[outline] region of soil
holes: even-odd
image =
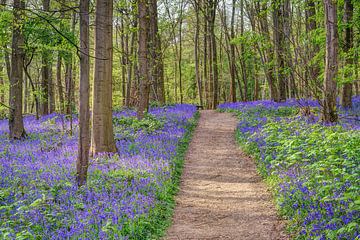
[[[181,240],[185,239],[202,240],[234,239],[245,240],[251,239],[262,240],[275,240],[290,239],[284,230],[284,222],[279,218],[270,193],[257,172],[254,160],[250,158],[240,150],[234,136],[237,119],[228,113],[221,113],[209,110],[201,111],[199,124],[195,132],[186,157],[180,188],[176,201],[176,205],[172,225],[168,230],[165,240]]]

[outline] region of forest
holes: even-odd
[[[353,0],[0,0],[0,239],[305,239],[360,239],[360,75],[360,1]]]

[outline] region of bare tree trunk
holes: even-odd
[[[149,93],[150,89],[149,74],[149,58],[148,60],[149,52],[148,40],[149,38],[149,10],[147,4],[148,4],[147,0],[139,0],[138,3],[139,30],[139,35],[138,39],[139,43],[138,56],[138,64],[140,68],[139,70],[140,88],[139,96],[140,96],[138,109],[137,114],[137,118],[142,119],[143,118],[148,109],[149,103]]]
[[[257,45],[258,51],[263,65],[266,78],[267,82],[269,86],[270,98],[276,101],[278,100],[278,93],[276,85],[275,71],[274,64],[275,59],[274,58],[274,53],[273,46],[267,47],[265,51],[262,51],[258,43]],[[259,20],[259,25],[260,31],[266,39],[267,44],[271,44],[270,34],[269,30],[267,13],[268,11],[268,7],[266,2],[262,2],[258,1],[256,3],[256,9]]]
[[[3,74],[3,65],[0,65],[0,101],[1,103],[5,103],[5,91],[4,89],[5,83],[3,76],[2,78]]]
[[[231,59],[230,66],[230,74],[231,78],[230,91],[231,100],[232,102],[236,102],[236,72],[235,74],[236,68],[235,49],[235,45],[230,43],[230,61]],[[233,0],[232,3],[231,23],[231,39],[234,39],[235,37],[235,28],[234,30],[235,24],[235,10],[236,0]]]
[[[161,104],[165,104],[164,87],[163,63],[162,57],[163,59],[161,48],[161,40],[159,35],[158,26],[158,13],[157,8],[158,8],[156,0],[149,0],[149,12],[150,16],[149,35],[150,42],[149,43],[149,54],[150,52],[149,61],[149,65],[151,72],[151,85],[152,89],[151,94],[151,99],[160,102]],[[181,13],[180,16],[181,18]]]
[[[24,128],[22,111],[23,81],[23,64],[25,55],[24,50],[24,38],[22,30],[22,26],[24,17],[25,2],[22,0],[13,0],[13,12],[14,16],[13,21],[12,51],[11,66],[10,89],[9,98],[10,106],[9,121],[10,139],[20,139],[25,137],[26,133]]]
[[[353,47],[353,29],[352,25],[353,11],[353,5],[351,0],[345,0],[344,8],[344,23],[345,27],[344,38],[344,44],[343,48],[345,53],[347,54],[346,59],[346,63],[349,64],[353,64],[353,57],[351,56],[351,52],[350,52]],[[346,108],[348,108],[352,107],[352,91],[353,85],[351,82],[347,82],[343,84],[343,89],[341,100],[341,105]],[[348,78],[351,77],[351,74],[348,74],[344,77]]]
[[[42,115],[46,115],[50,113],[49,108],[49,94],[50,96],[49,87],[50,83],[51,85],[49,73],[50,63],[49,65],[50,59],[50,54],[48,50],[43,50],[42,55],[42,66],[41,70],[42,78],[41,89],[42,93],[41,104],[41,113]],[[43,0],[43,11],[48,12],[49,12],[50,8],[50,0]]]
[[[126,45],[128,45],[127,38],[127,32],[125,37],[125,33],[124,29],[125,27],[123,18],[121,18],[120,21],[120,27],[121,55],[121,79],[122,99],[122,104],[125,105],[126,101],[126,72],[127,68],[126,67],[128,63],[127,61],[128,57],[127,58],[128,52],[125,50],[127,49]]]
[[[337,122],[338,118],[336,107],[337,86],[336,81],[336,77],[338,70],[338,38],[337,15],[337,8],[336,3],[332,0],[324,0],[325,15],[326,35],[326,57],[324,77],[324,96],[322,114],[322,121],[327,122]]]
[[[199,6],[197,2],[195,1],[193,1],[194,9],[195,7],[196,23],[194,41],[194,53],[195,67],[196,83],[197,81],[198,93],[199,97],[200,105],[203,106],[202,85],[200,73],[199,62],[199,51],[198,53],[199,45],[199,32],[200,28],[199,11]]]
[[[64,111],[64,97],[62,81],[62,62],[60,54],[60,51],[58,54],[57,63],[56,72],[57,86],[58,90],[59,104],[60,108],[59,106],[60,113],[63,113]]]
[[[89,109],[90,87],[89,78],[90,74],[89,55],[89,43],[90,45],[89,36],[89,0],[80,0],[80,68],[80,86],[79,95],[80,99],[79,106],[79,143],[78,147],[77,170],[77,181],[80,186],[86,184],[88,166],[89,164],[90,132],[90,113]]]
[[[92,139],[91,152],[94,154],[106,152],[116,152],[115,140],[114,139],[112,119],[112,60],[113,52],[112,37],[113,29],[112,25],[113,15],[113,0],[99,0],[96,2],[95,35],[95,60],[93,93],[92,126]]]
[[[210,17],[209,21],[210,39],[211,47],[211,51],[212,65],[211,66],[213,75],[213,90],[212,97],[213,95],[212,104],[212,108],[214,109],[216,108],[218,104],[219,92],[218,67],[217,52],[217,48],[215,32],[215,25],[216,11],[218,3],[218,0],[211,0],[213,1],[209,1],[209,17]]]
[[[180,102],[182,105],[183,101],[183,92],[182,75],[182,35],[183,11],[183,1],[181,1],[180,11],[179,22],[179,54],[178,59],[179,77],[179,82],[180,98]]]
[[[132,80],[132,74],[134,63],[133,64],[133,59],[136,59],[134,55],[135,53],[135,45],[137,33],[136,31],[133,31],[131,36],[130,47],[130,51],[129,55],[133,57],[128,59],[127,72],[127,80],[126,99],[126,104],[125,104],[128,108],[131,104],[131,98]],[[133,26],[135,29],[137,26],[137,21],[135,18]]]
[[[285,72],[286,63],[285,44],[284,21],[284,2],[279,2],[275,0],[273,3],[274,10],[273,11],[273,21],[274,29],[273,27],[274,39],[274,43],[276,55],[277,63],[278,86],[279,93],[277,101],[286,101],[286,88],[288,81]]]
[[[244,54],[245,48],[243,43],[241,43],[240,46],[240,51],[239,55],[241,56],[240,59],[241,72],[243,83],[244,88],[243,91],[244,91],[243,96],[243,101],[247,101],[248,99],[248,84],[247,69]],[[244,4],[243,0],[240,0],[240,13],[241,11],[240,18],[240,34],[243,35],[244,33]]]

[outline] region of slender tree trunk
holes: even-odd
[[[56,75],[57,85],[58,91],[59,103],[59,107],[60,113],[63,113],[64,111],[64,97],[62,81],[62,62],[60,54],[60,52],[59,51],[57,60]]]
[[[345,0],[344,8],[344,23],[345,27],[344,38],[344,44],[343,48],[345,53],[347,54],[346,59],[346,63],[349,64],[353,64],[353,57],[351,52],[350,52],[353,47],[353,29],[352,25],[353,11],[353,5],[351,0]],[[344,83],[342,91],[341,104],[343,107],[348,108],[352,107],[352,91],[353,85],[351,82],[348,82]],[[344,77],[349,78],[350,78],[352,74],[348,74]]]
[[[10,139],[20,139],[25,137],[26,133],[24,128],[22,110],[23,82],[23,66],[25,53],[24,52],[24,38],[22,30],[22,26],[24,17],[25,2],[22,0],[13,0],[13,12],[14,16],[13,21],[12,51],[11,66],[10,89],[9,98],[10,106],[9,121]]]
[[[42,76],[41,89],[42,93],[41,104],[41,113],[42,115],[46,115],[50,113],[49,108],[49,95],[51,95],[49,87],[51,85],[49,71],[50,73],[50,52],[47,50],[43,50],[42,55],[42,65],[41,72]],[[49,12],[50,8],[50,0],[43,0],[43,11],[48,12]]]
[[[135,45],[137,33],[136,31],[133,31],[131,36],[130,47],[130,51],[129,55],[133,57],[128,59],[127,72],[127,80],[126,99],[126,105],[128,108],[131,104],[131,98],[132,80],[133,63],[133,59],[135,59]],[[133,26],[135,29],[137,26],[137,21],[135,18]]]
[[[277,101],[286,101],[286,93],[287,81],[285,65],[286,59],[285,48],[285,44],[284,21],[284,2],[279,2],[275,0],[273,3],[274,10],[273,11],[273,23],[274,43],[276,55],[277,63],[278,86],[279,93]]]
[[[5,82],[3,76],[3,69],[4,71],[2,64],[0,67],[0,101],[1,103],[5,103],[5,89],[4,91]]]
[[[316,84],[317,84],[318,81],[317,81],[320,74],[320,69],[317,63],[312,62],[314,58],[319,51],[319,48],[314,41],[311,41],[307,47],[307,58],[308,64],[306,64],[306,68],[307,74],[309,79],[305,79],[305,89],[306,95],[308,98],[311,94],[311,92],[310,81]],[[306,18],[306,31],[309,37],[311,40],[310,36],[315,33],[313,31],[317,29],[316,16],[316,10],[315,1],[313,0],[306,0],[306,8],[305,12]],[[315,91],[313,95],[318,95]]]
[[[205,88],[205,92],[206,108],[210,108],[210,97],[209,82],[208,63],[209,54],[208,47],[208,32],[207,15],[206,11],[207,11],[206,3],[207,5],[206,1],[202,1],[203,12],[204,16],[204,24],[203,43],[203,80]],[[204,9],[205,7],[205,11]]]
[[[113,15],[113,0],[99,0],[96,2],[95,35],[95,60],[93,93],[92,126],[92,141],[91,150],[92,154],[114,152],[116,152],[115,140],[114,139],[112,119],[112,61],[113,51],[112,38],[113,29],[112,25]]]
[[[336,77],[338,70],[338,38],[337,15],[337,8],[336,3],[332,0],[324,0],[325,15],[326,35],[326,57],[324,77],[324,90],[322,116],[322,121],[327,122],[337,122],[338,118],[336,107],[337,86],[336,81]]]
[[[200,105],[203,106],[202,86],[201,78],[200,74],[199,61],[199,54],[198,49],[200,48],[199,43],[199,33],[200,27],[199,10],[199,6],[197,2],[195,0],[193,3],[195,9],[196,19],[196,23],[194,41],[194,52],[195,68],[196,82],[197,82],[199,101],[200,101]]]
[[[126,45],[128,44],[125,38],[127,38],[127,33],[125,37],[125,33],[124,29],[125,27],[123,18],[121,18],[120,21],[121,26],[120,26],[121,52],[121,75],[122,99],[122,104],[125,105],[126,101],[126,72],[127,68],[126,67],[128,63],[127,61],[128,57],[127,58],[128,53],[126,50]]]
[[[142,119],[147,111],[148,110],[149,102],[150,84],[149,77],[149,58],[148,60],[149,52],[148,40],[149,38],[149,17],[148,0],[139,0],[138,3],[139,30],[139,35],[138,39],[139,43],[138,55],[139,75],[140,82],[139,103],[137,114],[138,119]]]
[[[90,87],[89,78],[90,74],[89,55],[89,43],[90,45],[89,36],[89,0],[80,0],[80,68],[80,86],[79,95],[80,99],[79,106],[79,143],[78,147],[77,170],[77,177],[78,185],[83,185],[86,183],[88,166],[89,164],[90,132],[90,113],[89,109]]]
[[[212,108],[214,109],[216,108],[218,104],[219,92],[218,62],[217,57],[217,48],[215,32],[215,25],[216,11],[218,3],[218,0],[211,0],[213,1],[209,1],[210,12],[209,17],[210,17],[209,25],[210,35],[211,51],[212,65],[211,64],[212,71],[213,89],[212,98],[213,96],[212,103]]]
[[[231,100],[232,102],[236,102],[236,72],[235,74],[236,68],[235,49],[235,45],[231,43],[230,44],[230,60],[231,58],[230,65],[230,74],[231,78],[230,91]],[[234,30],[235,24],[235,10],[236,0],[233,0],[232,3],[231,25],[231,39],[234,39],[235,37],[235,28]]]
[[[260,46],[261,45],[257,44],[258,51],[264,67],[265,76],[269,87],[270,97],[273,100],[278,101],[278,93],[276,85],[274,62],[275,61],[274,54],[273,45],[267,47],[265,51],[262,51]],[[260,3],[259,0],[256,4],[257,13],[259,20],[260,30],[263,36],[265,37],[268,44],[271,44],[270,33],[268,23],[268,16],[267,18],[268,7],[266,2]]]
[[[179,82],[180,98],[180,102],[182,105],[183,101],[183,90],[182,73],[182,32],[183,14],[183,1],[181,1],[179,21],[179,54],[178,59],[179,77]]]

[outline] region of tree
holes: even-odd
[[[52,90],[49,88],[51,84],[51,77],[50,75],[51,67],[49,63],[50,61],[50,55],[49,51],[44,49],[42,52],[42,65],[41,69],[42,83],[41,81],[42,98],[40,110],[42,115],[46,115],[50,113],[49,104],[49,95],[52,95],[49,90]],[[45,12],[49,12],[50,10],[50,0],[43,0],[43,11]]]
[[[113,0],[99,0],[96,2],[95,33],[95,61],[94,76],[93,93],[92,116],[92,141],[91,150],[92,154],[107,152],[116,152],[112,121],[112,54],[113,50],[112,39],[113,28],[112,24],[113,10]]]
[[[230,44],[230,61],[231,59],[230,66],[230,73],[231,77],[230,92],[231,100],[232,102],[236,102],[236,69],[235,50],[235,46],[234,44]],[[232,3],[231,23],[231,39],[234,39],[235,37],[235,16],[236,0],[233,0]],[[241,27],[243,31],[243,23]],[[243,12],[242,14],[242,20],[243,18]]]
[[[90,45],[89,36],[89,0],[80,0],[80,88],[79,95],[80,99],[79,104],[79,143],[78,147],[77,170],[77,177],[78,185],[82,185],[85,184],[87,177],[87,172],[89,160],[90,134],[90,116],[89,105],[90,89],[89,78],[90,74],[89,55],[89,43]]]
[[[273,0],[273,7],[274,8],[273,15],[273,23],[274,27],[273,31],[274,37],[274,43],[276,55],[277,64],[278,86],[278,99],[274,99],[277,101],[286,101],[286,87],[288,83],[287,78],[285,71],[286,65],[286,55],[285,42],[286,42],[284,29],[285,21],[285,3],[281,0]]]
[[[353,64],[353,59],[352,55],[351,50],[353,47],[353,25],[352,21],[353,15],[353,5],[351,0],[345,0],[344,7],[344,22],[345,26],[344,37],[344,42],[343,49],[346,55],[346,63],[350,65]],[[343,86],[342,92],[341,103],[343,107],[347,108],[352,107],[352,89],[353,85],[347,78],[346,81]],[[351,74],[346,74],[346,77],[351,77]]]
[[[23,80],[23,65],[25,53],[24,52],[24,38],[22,29],[22,25],[24,20],[24,16],[25,2],[22,0],[14,0],[13,3],[13,16],[14,14],[13,23],[12,49],[11,66],[10,87],[9,100],[10,104],[9,125],[10,135],[8,136],[12,139],[20,139],[25,137],[26,133],[24,127],[22,112]]]
[[[338,38],[337,15],[337,5],[335,1],[331,0],[324,0],[325,15],[326,35],[326,55],[325,64],[324,81],[324,85],[322,117],[322,121],[330,123],[338,121],[338,117],[336,107],[336,102],[337,88],[336,77],[338,70]]]
[[[149,36],[149,26],[150,28],[149,17],[150,15],[147,0],[139,0],[138,3],[139,32],[138,43],[138,56],[139,74],[140,86],[139,99],[139,103],[137,113],[137,118],[142,119],[145,113],[148,109],[149,103],[150,84],[149,75],[149,48],[148,44]]]
[[[151,70],[151,78],[152,90],[151,92],[153,96],[152,99],[158,100],[161,104],[165,104],[164,82],[163,55],[162,57],[161,40],[158,28],[158,11],[157,0],[150,0],[149,5],[150,23],[149,30],[150,37],[149,35],[150,43],[150,57],[149,55]]]

